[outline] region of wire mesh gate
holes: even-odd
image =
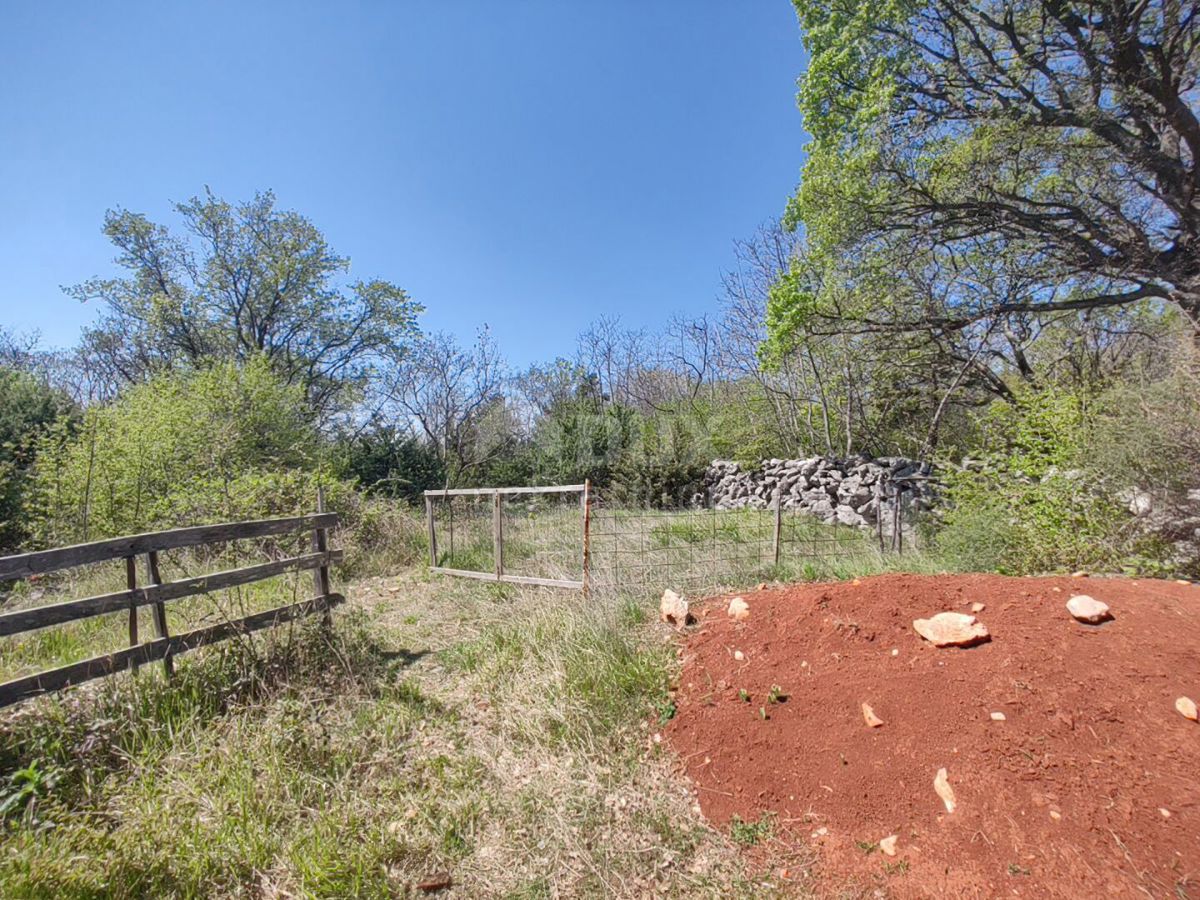
[[[876,539],[871,531],[823,521],[806,512],[782,508],[776,503],[767,508],[717,509],[709,507],[656,508],[607,500],[585,484],[556,486],[435,490],[425,492],[430,569],[437,573],[490,581],[591,590],[673,587],[695,591],[784,576],[807,566],[819,571],[832,561],[872,550]]]
[[[433,490],[425,492],[430,568],[436,573],[500,582],[582,589],[588,589],[589,484],[554,486]]]

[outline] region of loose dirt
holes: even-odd
[[[853,887],[897,897],[1048,897],[1113,896],[1200,897],[1200,725],[1181,716],[1173,705],[1181,694],[1200,699],[1200,587],[1163,581],[1096,578],[1015,578],[980,576],[882,576],[851,583],[803,585],[745,593],[750,616],[738,624],[727,616],[729,596],[693,605],[699,623],[687,640],[674,718],[665,729],[707,816],[720,827],[769,816],[775,839],[816,852],[815,887],[820,895]],[[911,620],[944,611],[970,612],[976,602],[992,640],[974,647],[936,649],[913,632]],[[1090,626],[1074,620],[1064,606],[1074,593],[1087,593],[1110,606],[1113,620]],[[935,775],[944,767],[957,805],[951,814],[934,788]],[[880,839],[897,835],[895,857],[882,853]],[[864,702],[885,724],[871,728],[864,722]]]

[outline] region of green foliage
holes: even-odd
[[[736,843],[745,847],[756,845],[770,836],[773,830],[773,819],[769,813],[764,813],[757,821],[746,821],[736,814],[730,820],[730,837]]]
[[[400,432],[388,427],[378,427],[344,440],[338,446],[338,473],[344,477],[355,480],[371,494],[385,497],[403,499],[411,503],[421,500],[424,491],[445,486],[446,480],[445,466],[431,446],[414,435]]]
[[[1115,569],[1136,550],[1129,514],[1116,503],[1104,474],[1088,465],[1088,451],[1095,421],[1081,397],[1051,387],[1042,391],[1022,390],[1014,403],[996,403],[986,412],[982,426],[987,446],[993,448],[983,459],[964,469],[949,471],[945,479],[946,510],[943,528],[937,536],[938,546],[956,568],[992,570],[1015,574],[1082,568]]]
[[[903,330],[936,327],[956,329],[1027,310],[1052,312],[1067,298],[1074,307],[1102,309],[1151,297],[1174,301],[1194,315],[1199,306],[1192,274],[1176,259],[1174,235],[1196,230],[1179,195],[1190,178],[1194,116],[1174,86],[1195,79],[1195,55],[1172,50],[1195,41],[1198,23],[1153,3],[1142,16],[1124,16],[1117,7],[1079,10],[1048,2],[1020,4],[991,0],[966,5],[945,0],[910,3],[861,0],[793,0],[810,59],[797,96],[810,141],[799,188],[789,204],[785,225],[802,229],[815,267],[827,276],[814,292],[781,280],[771,320],[773,339],[805,326],[816,308],[847,324],[866,318]],[[879,262],[894,283],[926,290],[861,290]],[[987,267],[1002,259],[1012,273],[994,284],[973,269]],[[1167,139],[1138,127],[1149,117],[1160,122]],[[1114,53],[1113,46],[1140,46],[1138,54]],[[847,293],[859,295],[848,309],[839,302]],[[1122,230],[1096,224],[1122,220]]]
[[[532,477],[535,483],[579,483],[586,478],[602,489],[611,482],[613,474],[638,438],[639,415],[632,409],[618,404],[603,404],[593,398],[583,397],[556,402],[538,422],[531,441]]]
[[[61,431],[68,432],[75,426],[77,413],[69,399],[39,378],[21,371],[0,368],[0,551],[14,549],[28,536],[22,511],[37,440],[57,422]]]
[[[644,505],[652,507],[684,505],[699,488],[711,456],[703,432],[694,420],[675,414],[643,419],[638,440],[619,461],[613,472],[612,489],[614,498],[628,505]]]
[[[67,291],[73,298],[104,303],[105,313],[98,325],[85,332],[85,345],[96,368],[91,377],[120,385],[172,366],[202,366],[217,361],[245,362],[263,356],[286,384],[299,387],[306,401],[321,412],[346,409],[380,367],[398,359],[417,334],[416,317],[422,310],[401,288],[382,280],[355,281],[343,290],[336,282],[349,268],[349,260],[335,253],[319,230],[299,212],[278,210],[269,190],[236,207],[209,192],[174,207],[192,241],[148,220],[144,215],[119,209],[106,213],[104,231],[119,252],[116,262],[128,273],[124,277],[92,279]]]
[[[77,430],[57,425],[40,439],[27,508],[37,540],[44,544],[60,544],[175,525],[287,514],[313,510],[318,482],[328,484],[331,504],[335,509],[348,490],[329,475],[301,388],[283,384],[265,359],[257,358],[242,366],[227,362],[189,374],[166,374],[131,389],[112,405],[89,408]]]

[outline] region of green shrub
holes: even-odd
[[[371,494],[385,497],[403,499],[411,503],[420,501],[425,490],[443,487],[446,481],[445,467],[432,446],[414,436],[390,428],[380,427],[341,441],[338,448],[338,473],[356,481]]]
[[[30,478],[30,470],[38,440],[48,429],[61,420],[60,429],[68,433],[77,421],[77,411],[71,400],[42,380],[22,371],[0,368],[0,551],[14,549],[28,536],[22,512]]]
[[[163,375],[130,390],[111,405],[89,408],[77,430],[58,424],[39,440],[26,509],[36,540],[43,544],[60,544],[183,524],[290,514],[313,510],[319,483],[327,486],[331,508],[336,509],[352,489],[332,478],[300,388],[285,386],[262,360],[243,365],[221,364],[192,373]]]
[[[1117,569],[1138,550],[1139,539],[1131,527],[1131,517],[1118,503],[1105,473],[1088,466],[1088,449],[1093,423],[1083,397],[1051,388],[1040,391],[1023,390],[1014,403],[994,403],[981,423],[988,445],[994,448],[969,468],[948,470],[944,480],[945,515],[936,543],[953,568],[996,571],[1013,574],[1080,568]]]

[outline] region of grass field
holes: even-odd
[[[500,897],[769,896],[785,891],[773,868],[752,872],[739,851],[746,835],[719,833],[705,823],[653,734],[670,715],[676,660],[674,635],[656,621],[657,586],[592,594],[454,580],[412,566],[392,575],[342,584],[350,602],[338,612],[332,641],[313,626],[288,627],[255,642],[231,643],[180,659],[178,677],[168,685],[153,667],[19,707],[0,722],[1,897],[391,897],[412,894],[420,882],[448,873],[452,895]],[[821,562],[796,560],[777,570],[755,565],[726,583],[747,586],[767,576],[849,577],[883,568],[928,569],[935,564],[918,556],[881,558],[865,544],[857,553]],[[120,616],[65,643],[43,639],[4,649],[6,674],[118,647],[125,623]],[[267,605],[278,600],[266,590],[243,602]],[[781,861],[802,874],[806,860]],[[754,837],[772,853],[769,832]],[[281,579],[276,592],[295,590]]]

